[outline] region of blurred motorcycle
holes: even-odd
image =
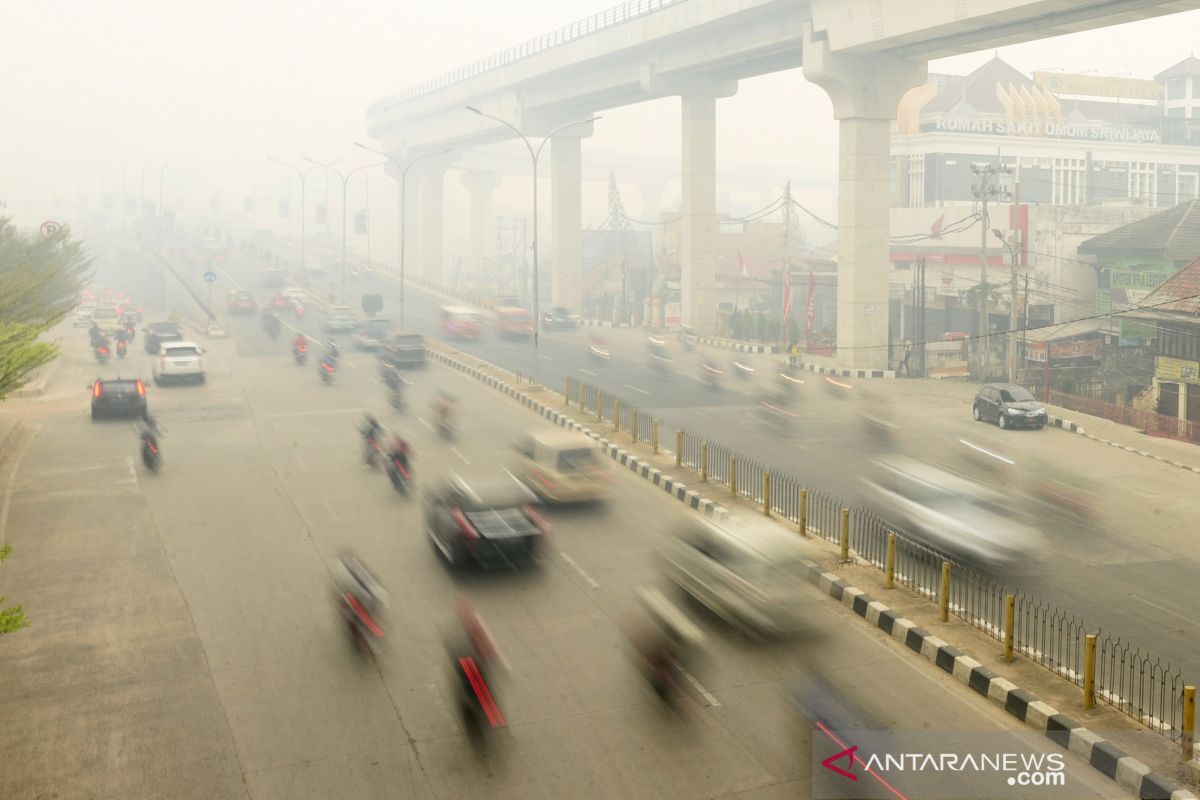
[[[747,380],[752,378],[755,373],[755,368],[751,365],[749,360],[741,357],[735,357],[732,362],[732,370],[734,375],[742,380]]]
[[[409,491],[409,485],[411,481],[411,475],[402,457],[398,454],[393,454],[389,459],[387,466],[387,475],[393,486],[396,490],[402,494],[407,495]]]
[[[337,364],[336,360],[329,356],[325,356],[321,361],[318,368],[318,374],[324,384],[329,385],[333,382],[337,369]]]
[[[647,615],[648,623],[635,644],[642,659],[645,676],[658,696],[665,702],[672,703],[687,691],[687,666],[697,658],[704,641],[703,633],[657,589],[645,587],[637,591],[638,601]]]
[[[307,358],[307,344],[298,342],[293,344],[292,352],[296,364],[302,366],[306,364]]]
[[[110,360],[111,353],[107,344],[105,343],[99,343],[94,346],[94,355],[98,363],[105,364]]]
[[[720,382],[723,372],[711,362],[706,361],[701,364],[701,368],[702,378],[711,390],[717,390],[720,386]]]
[[[117,343],[117,354],[120,359],[124,359],[127,353],[127,345],[125,339],[119,339]]]

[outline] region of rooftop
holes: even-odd
[[[1077,248],[1080,254],[1100,255],[1118,251],[1157,255],[1176,262],[1190,262],[1200,256],[1200,200],[1194,200],[1162,211],[1140,220],[1121,226],[1101,235],[1086,240]]]

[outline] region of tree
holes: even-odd
[[[366,314],[373,315],[377,314],[383,308],[383,303],[381,295],[377,294],[363,294],[361,301],[361,308]]]
[[[54,360],[61,353],[57,345],[39,340],[40,336],[58,324],[75,307],[80,292],[90,275],[91,258],[87,256],[80,242],[71,240],[68,228],[62,227],[48,237],[22,234],[8,218],[0,218],[0,400],[27,383],[36,370]]]
[[[2,607],[5,598],[0,595],[0,635],[11,633],[29,625],[29,621],[23,613],[21,606],[15,606],[6,609]],[[11,551],[11,546],[6,544],[0,547],[0,562],[4,561]]]

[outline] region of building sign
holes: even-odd
[[[1170,272],[1136,271],[1121,269],[1110,269],[1109,274],[1109,288],[1130,289],[1145,292],[1149,292],[1156,288],[1170,276]]]
[[[1153,80],[1112,77],[1096,75],[1084,75],[1039,71],[1035,71],[1032,75],[1034,83],[1056,94],[1061,94],[1155,101],[1161,99],[1162,87]]]
[[[1097,358],[1099,343],[1095,340],[1051,343],[1049,349],[1051,361],[1079,358]],[[1031,342],[1026,344],[1026,361],[1041,363],[1046,363],[1047,342]]]
[[[1200,362],[1189,360],[1158,356],[1156,360],[1156,378],[1163,380],[1196,383],[1200,382]]]
[[[1145,297],[1175,272],[1174,263],[1162,258],[1126,258],[1106,263],[1103,269],[1108,285],[1097,290],[1097,313],[1106,314],[1131,310],[1142,305]],[[1134,341],[1147,341],[1156,336],[1153,324],[1122,318],[1119,321],[1119,338]]]
[[[938,131],[1031,137],[1041,137],[1136,143],[1160,143],[1160,135],[1158,130],[1128,126],[1097,125],[1057,122],[1045,125],[1040,122],[1023,122],[991,117],[941,115],[933,124],[933,129]],[[925,131],[930,129],[929,125],[922,125],[921,129]]]

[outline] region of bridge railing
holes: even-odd
[[[371,105],[367,114],[372,115],[394,105],[437,90],[496,68],[510,64],[528,57],[673,5],[678,4],[686,0],[630,0],[624,3],[575,22],[551,32],[530,40],[389,96]]]

